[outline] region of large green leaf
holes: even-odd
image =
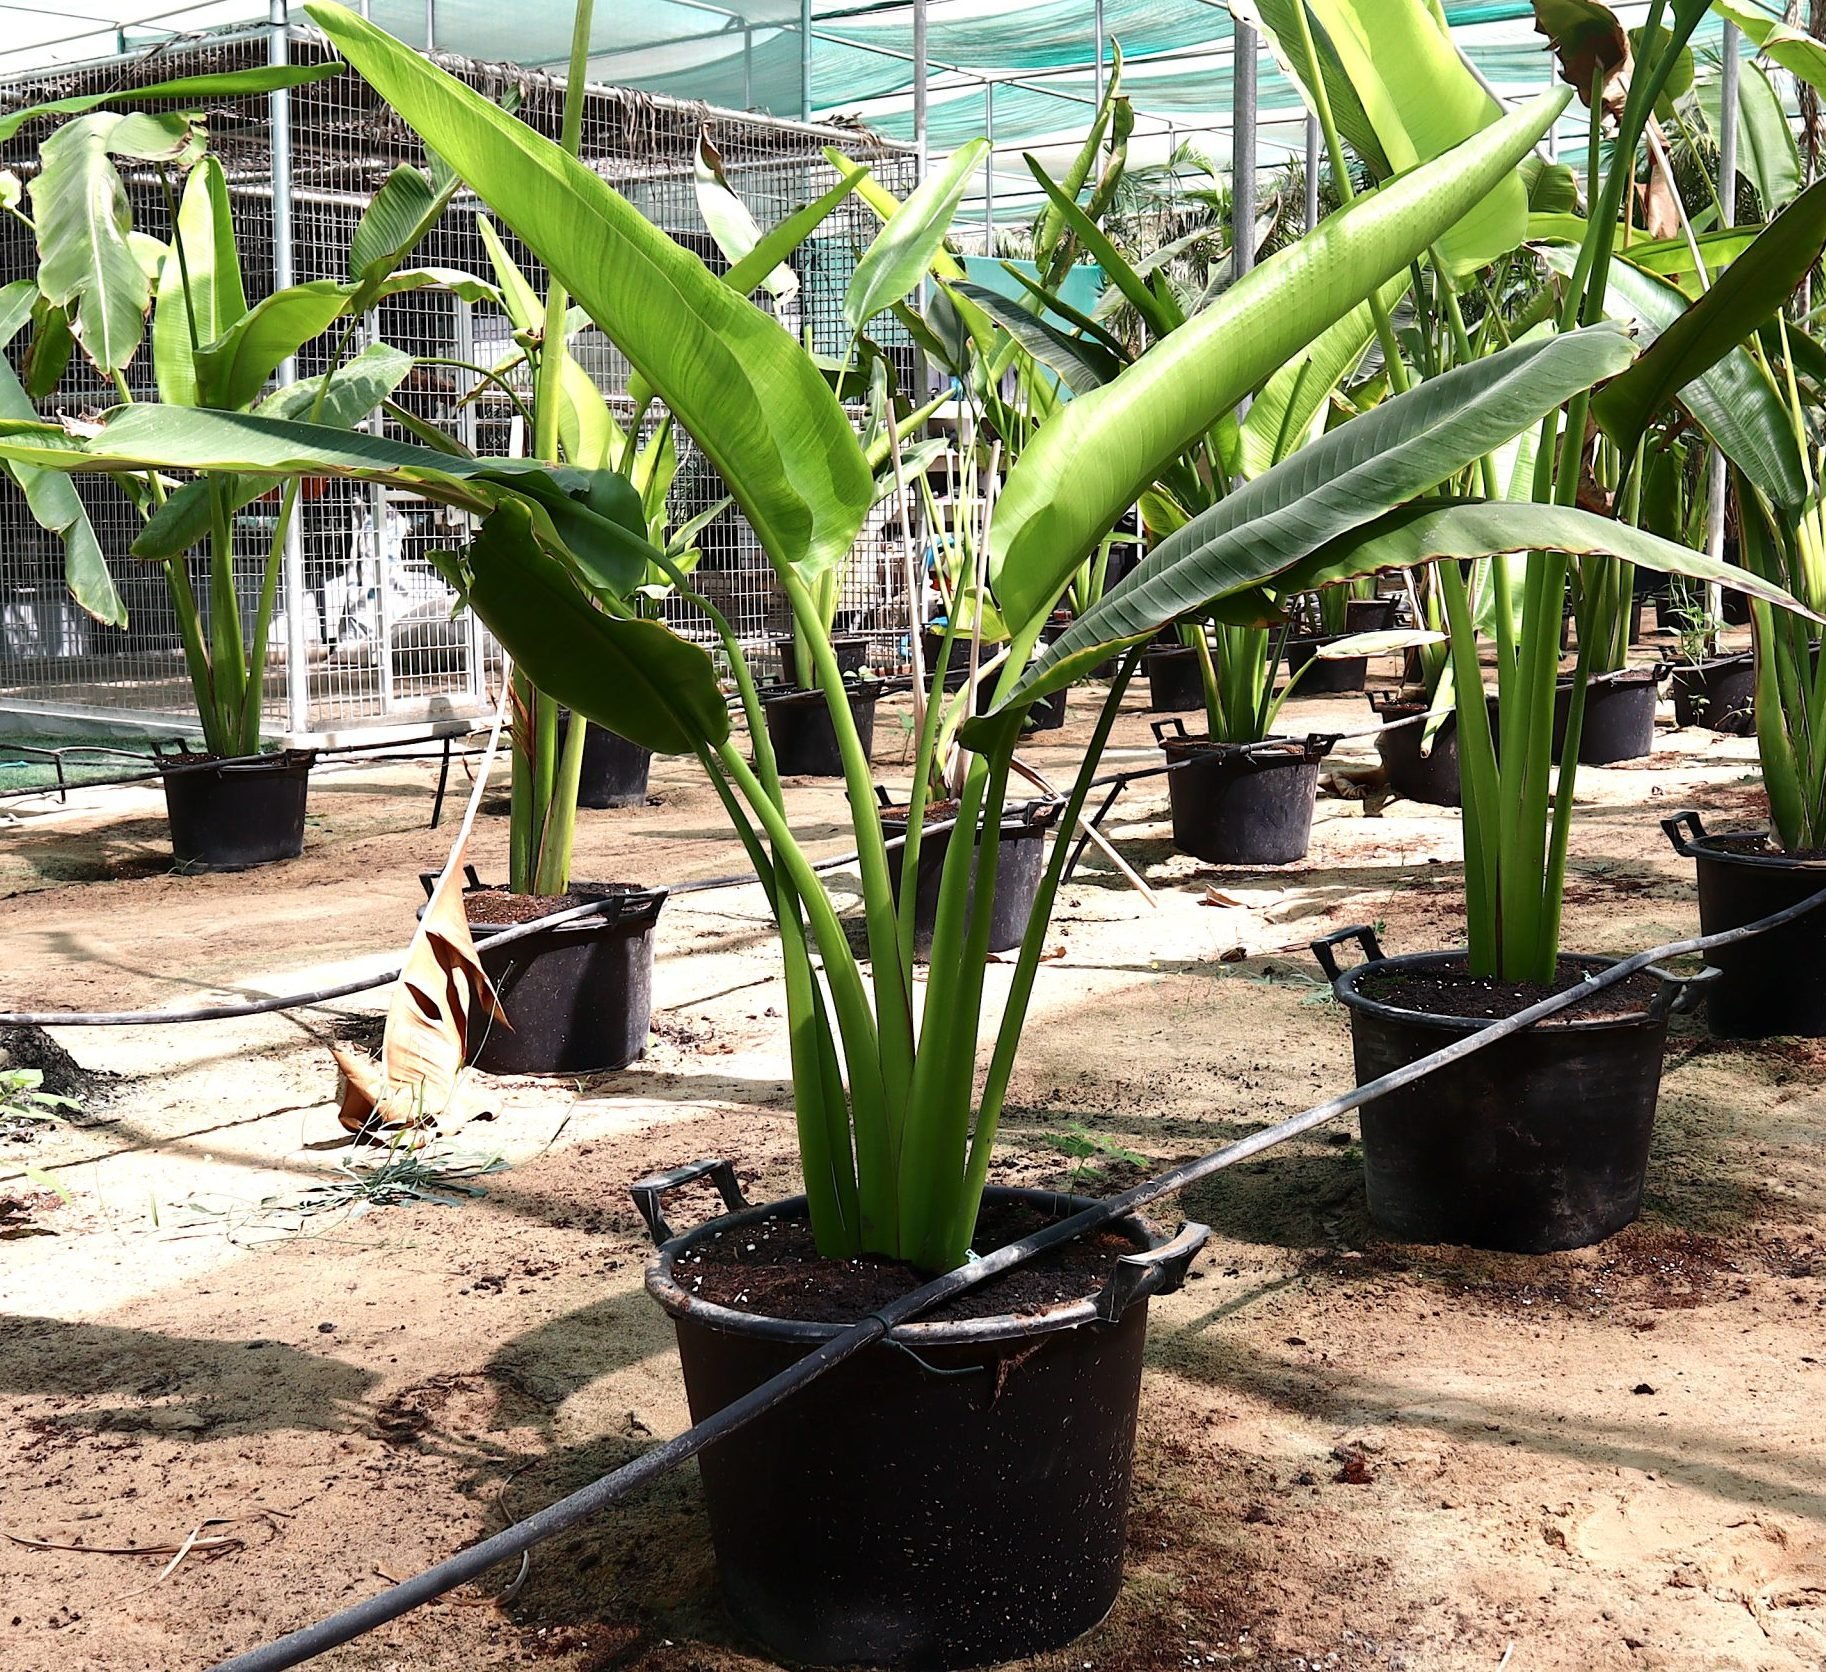
[[[244,70],[179,78],[134,89],[123,89],[100,94],[75,96],[0,114],[0,144],[11,138],[22,126],[43,116],[87,112],[103,106],[167,100],[194,104],[242,97],[329,79],[341,73],[345,67],[336,61],[315,65],[261,66]]]
[[[916,290],[943,244],[967,185],[988,151],[987,142],[979,139],[966,143],[923,181],[889,216],[853,272],[844,301],[844,319],[853,331],[861,332],[876,316]]]
[[[1744,65],[1739,87],[1743,170],[1755,186],[1766,215],[1771,215],[1792,201],[1802,188],[1802,171],[1796,140],[1781,99],[1760,67],[1753,63]]]
[[[268,296],[227,327],[219,337],[196,350],[194,358],[199,403],[232,412],[246,408],[257,399],[276,370],[301,347],[320,335],[347,310],[355,288],[337,281],[319,280],[294,285]]]
[[[1475,559],[1504,552],[1555,551],[1576,555],[1607,556],[1653,571],[1735,587],[1775,605],[1820,620],[1782,587],[1643,530],[1576,508],[1537,504],[1467,500],[1420,503],[1404,507],[1322,549],[1285,576],[1287,585],[1301,589],[1332,583],[1384,567],[1404,568],[1441,559]]]
[[[830,389],[796,343],[770,318],[716,279],[698,258],[671,240],[589,168],[347,9],[323,2],[306,9],[387,104],[446,160],[539,257],[664,401],[726,481],[763,547],[776,564],[818,570],[844,562],[869,506],[874,487],[856,436]]]
[[[1436,487],[1534,424],[1567,399],[1630,363],[1631,345],[1619,329],[1604,326],[1525,343],[1449,371],[1330,431],[1167,536],[1138,567],[1044,652],[1003,706],[1017,706],[1070,682],[1117,644],[1145,637],[1167,623],[1208,603],[1272,582],[1277,592],[1304,589],[1282,584],[1279,576],[1322,545]]]
[[[169,405],[198,405],[194,349],[217,341],[248,312],[224,170],[215,156],[208,156],[192,171],[182,196],[175,237],[160,267],[152,326],[154,366],[160,398]]]
[[[1305,0],[1329,39],[1355,89],[1393,170],[1399,173],[1440,156],[1498,120],[1502,109],[1466,66],[1441,18],[1416,0]],[[1467,271],[1504,255],[1522,240],[1528,212],[1528,188],[1519,173],[1495,181],[1477,205],[1438,237],[1436,246],[1442,258],[1457,271]]]
[[[680,754],[721,744],[730,732],[729,714],[708,655],[658,622],[610,616],[596,606],[574,576],[539,547],[524,508],[510,503],[486,518],[468,554],[469,603],[542,694],[658,753]]]
[[[1712,10],[1736,26],[1761,53],[1818,91],[1826,92],[1826,45],[1803,30],[1771,17],[1765,12],[1736,0],[1712,0]]]
[[[190,142],[190,130],[182,118],[121,115],[101,112],[74,118],[49,135],[41,150],[42,170],[30,185],[40,259],[38,282],[45,297],[70,311],[74,333],[89,358],[105,376],[125,368],[142,342],[152,287],[132,239],[131,207],[111,155],[117,148],[133,156],[182,154]]]
[[[1595,417],[1627,455],[1664,405],[1735,350],[1792,296],[1826,244],[1826,183],[1813,186],[1770,223],[1701,298],[1668,322],[1634,367],[1606,388],[1592,403]]]
[[[1366,164],[1375,178],[1384,180],[1394,171],[1352,82],[1321,27],[1315,25],[1314,32],[1324,86],[1339,131],[1350,150]],[[1307,85],[1307,70],[1295,9],[1303,0],[1230,0],[1230,9],[1239,20],[1249,23],[1266,41],[1285,74],[1300,91],[1309,110],[1317,111],[1313,96]]]
[[[61,472],[34,469],[21,463],[7,467],[24,495],[35,521],[60,540],[64,548],[66,583],[79,606],[104,625],[125,626],[127,615],[74,482]],[[0,288],[0,419],[28,422],[37,419],[36,408],[5,357],[5,349],[32,314],[38,292],[34,281],[24,278]]]
[[[1049,208],[1059,216],[1078,243],[1157,336],[1168,336],[1182,321],[1176,304],[1170,304],[1150,287],[1145,277],[1125,259],[1105,231],[1049,176],[1041,162],[1031,154],[1025,154],[1023,159],[1047,198]]]
[[[868,178],[869,170],[834,152],[826,152],[839,176],[838,184],[767,231],[744,257],[734,263],[722,276],[723,282],[739,295],[747,296],[816,230],[818,226]]]
[[[1013,337],[1032,358],[1056,375],[1074,394],[1083,394],[1112,380],[1121,371],[1123,362],[1100,342],[1063,331],[1006,295],[965,280],[952,288],[979,308]]]
[[[1244,395],[1423,252],[1494,184],[1508,175],[1566,105],[1564,92],[1532,102],[1446,155],[1358,199],[1287,249],[1273,255],[1103,388],[1074,399],[1038,430],[1008,476],[992,526],[992,575],[1005,612],[1020,632],[1043,619],[1080,562],[1156,477],[1195,440],[1212,429]]]
[[[1239,467],[1244,476],[1258,476],[1287,457],[1307,440],[1309,433],[1337,387],[1362,358],[1374,336],[1374,319],[1367,301],[1332,326],[1275,373],[1256,396],[1240,426]],[[1384,307],[1392,309],[1407,290],[1412,278],[1404,270],[1381,289]]]

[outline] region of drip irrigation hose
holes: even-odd
[[[576,1524],[785,1402],[794,1393],[875,1343],[896,1327],[1050,1248],[1071,1241],[1514,1035],[1665,959],[1714,950],[1777,929],[1826,904],[1826,888],[1795,905],[1737,929],[1684,939],[1627,957],[1571,987],[1464,1036],[1416,1061],[1201,1158],[1193,1160],[947,1273],[863,1319],[701,1423],[551,1505],[391,1588],[290,1634],[217,1663],[209,1672],[284,1672],[398,1617]]]

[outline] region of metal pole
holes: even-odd
[[[995,83],[988,80],[985,84],[985,134],[988,144],[984,164],[984,199],[985,257],[994,258],[994,205],[995,201],[994,170],[995,129],[994,114],[994,99]]]
[[[1719,195],[1723,224],[1733,226],[1735,218],[1739,116],[1739,30],[1727,21],[1722,35],[1721,122],[1719,176]],[[1714,447],[1709,460],[1708,491],[1707,553],[1715,561],[1722,561],[1726,528],[1727,470],[1723,453]],[[1715,582],[1707,584],[1707,614],[1713,621],[1721,620],[1723,611],[1722,586]]]
[[[811,98],[812,70],[812,0],[800,0],[800,119],[810,121],[812,107]]]
[[[743,104],[745,110],[752,110],[754,105],[753,88],[753,29],[743,28]]]
[[[425,0],[425,23],[426,49],[427,53],[436,51],[436,0]]]
[[[309,730],[309,673],[304,611],[310,598],[304,584],[301,508],[294,507],[281,554],[281,595],[285,615],[286,673],[286,729],[295,735]],[[291,137],[288,89],[280,88],[269,93],[272,254],[273,287],[276,293],[295,283]],[[288,0],[269,0],[269,63],[280,68],[289,62]],[[297,381],[296,359],[288,356],[277,369],[277,380],[282,387]],[[262,678],[262,670],[253,670],[253,677]]]
[[[1321,127],[1317,116],[1309,115],[1306,122],[1305,145],[1305,192],[1304,223],[1307,231],[1312,231],[1318,225],[1320,196],[1319,182],[1322,151]]]
[[[1546,138],[1547,154],[1550,161],[1557,161],[1559,154],[1559,142],[1558,123],[1557,119],[1549,129]],[[1550,54],[1547,60],[1547,81],[1549,92],[1555,91],[1559,84],[1554,59]]]
[[[1257,197],[1256,160],[1258,97],[1257,72],[1258,38],[1253,28],[1239,21],[1234,25],[1232,134],[1233,142],[1232,202],[1233,280],[1241,279],[1254,265]]]
[[[914,0],[912,26],[913,64],[913,122],[918,174],[923,181],[926,174],[928,163],[929,89],[928,27],[928,0]]]
[[[1095,95],[1097,103],[1101,107],[1104,94],[1104,66],[1106,34],[1104,0],[1095,0],[1094,11],[1095,77]]]

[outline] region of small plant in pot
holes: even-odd
[[[1647,31],[1648,59],[1631,65],[1626,34],[1599,6],[1577,31],[1551,6],[1538,8],[1569,81],[1600,102],[1618,137],[1607,169],[1593,128],[1583,244],[1547,260],[1568,282],[1542,293],[1534,339],[1550,354],[1575,342],[1603,345],[1612,311],[1645,325],[1646,350],[1632,364],[1627,347],[1583,389],[1539,414],[1538,432],[1526,437],[1529,493],[1505,505],[1509,549],[1491,559],[1496,709],[1462,699],[1483,686],[1480,640],[1464,570],[1454,561],[1436,566],[1457,688],[1468,948],[1385,960],[1368,937],[1369,962],[1340,973],[1330,944],[1316,948],[1350,1017],[1360,1079],[1415,1058],[1602,965],[1561,951],[1567,856],[1590,677],[1611,656],[1602,630],[1629,564],[1716,583],[1728,572],[1685,547],[1635,526],[1648,437],[1675,395],[1702,383],[1798,282],[1826,237],[1826,194],[1796,204],[1690,309],[1675,295],[1672,317],[1649,318],[1626,266],[1613,258],[1652,110],[1706,9],[1695,0],[1676,0],[1665,29]],[[1530,1251],[1586,1245],[1630,1223],[1639,1207],[1655,1113],[1667,1013],[1680,983],[1644,979],[1577,1020],[1537,1028],[1366,1108],[1362,1120],[1369,1210],[1379,1225],[1404,1238]],[[1499,114],[1454,56],[1424,0],[1400,0],[1375,40],[1331,38],[1320,52],[1302,8],[1285,41],[1325,131],[1337,178],[1348,179],[1327,85],[1377,86],[1379,119],[1390,131],[1436,112],[1446,84],[1416,81],[1410,61],[1417,41],[1438,46],[1439,73],[1455,82],[1471,132]],[[1382,309],[1377,321],[1392,385],[1425,398],[1516,354],[1472,335],[1459,308],[1448,251],[1432,252],[1442,341],[1456,364],[1416,384]],[[1555,781],[1558,633],[1569,576],[1582,597],[1579,660],[1564,695],[1563,764]],[[1493,198],[1482,259],[1512,250],[1526,224],[1526,191],[1518,177],[1510,203]],[[1407,531],[1354,545],[1356,562],[1403,560]],[[1618,469],[1601,502],[1624,515],[1575,514],[1607,457]],[[1493,494],[1502,474],[1492,448],[1472,473]],[[1782,587],[1759,583],[1759,597],[1794,607]]]
[[[987,575],[1012,634],[989,713],[962,722],[966,762],[955,823],[982,834],[945,855],[928,979],[913,979],[914,891],[894,892],[870,773],[807,580],[848,552],[875,492],[861,444],[823,377],[792,337],[746,299],[754,268],[720,279],[644,220],[602,180],[348,11],[322,4],[312,14],[383,97],[541,257],[712,459],[760,540],[813,656],[842,756],[865,918],[859,953],[793,826],[741,646],[719,621],[756,755],[751,765],[704,651],[635,614],[626,596],[651,554],[600,529],[559,473],[391,447],[354,449],[333,435],[199,425],[98,437],[91,462],[121,468],[152,445],[227,462],[254,452],[304,468],[411,481],[483,515],[482,533],[458,563],[472,605],[545,692],[659,750],[699,760],[767,890],[781,944],[804,1197],[719,1219],[664,1245],[648,1286],[675,1317],[694,1416],[705,1417],[881,1302],[846,1286],[859,1270],[898,1293],[1071,1202],[988,1189],[994,1146],[1066,856],[1055,843],[993,1029],[984,1029],[996,846],[1023,715],[1045,695],[1173,620],[1238,593],[1303,590],[1361,573],[1330,547],[1353,530],[1416,530],[1417,562],[1479,544],[1485,501],[1411,505],[1526,423],[1629,353],[1614,332],[1558,343],[1521,398],[1497,369],[1450,414],[1416,394],[1339,428],[1372,427],[1300,470],[1270,471],[1191,522],[1177,563],[1157,552],[1031,663],[1030,653],[1074,571],[1150,485],[1284,361],[1416,258],[1518,164],[1558,112],[1542,100],[1344,211],[1212,301],[1168,356],[1145,355],[1035,428],[996,504]],[[1161,1253],[1162,1232],[1135,1221],[1023,1313],[1008,1290],[984,1296],[989,1316],[937,1316],[846,1365],[702,1460],[722,1582],[738,1627],[787,1660],[957,1667],[1055,1648],[1100,1619],[1118,1591],[1147,1292],[1169,1279],[1160,1260],[1129,1307],[1096,1305],[1112,1255]],[[898,302],[932,261],[951,183],[938,174],[894,215],[876,246],[882,293]],[[1103,700],[1061,816],[1077,818],[1124,692],[1127,669]],[[927,824],[932,746],[949,704],[929,703],[903,861],[914,866]],[[748,1244],[782,1274],[763,1307],[742,1279]],[[1573,510],[1568,524],[1601,540],[1605,523]]]
[[[241,71],[149,86],[110,103],[172,100],[196,107],[177,113],[122,112],[86,101],[41,142],[36,176],[5,207],[34,230],[38,273],[0,289],[0,350],[32,328],[22,379],[0,361],[0,420],[21,429],[39,428],[35,402],[59,391],[77,346],[94,374],[124,406],[135,403],[127,373],[148,341],[161,405],[355,425],[390,395],[412,367],[412,358],[378,341],[353,353],[362,317],[383,296],[429,282],[400,268],[448,197],[414,170],[390,182],[355,228],[348,280],[298,283],[250,304],[238,260],[227,179],[197,107],[336,74],[336,64]],[[282,559],[297,511],[300,483],[205,472],[183,483],[149,472],[119,480],[144,523],[131,554],[163,570],[204,749],[161,758],[174,853],[181,872],[240,869],[300,854],[312,751],[261,753]],[[124,627],[126,613],[65,457],[52,445],[31,464],[10,467],[35,517],[63,541],[71,594],[97,621]],[[119,166],[124,163],[161,185],[171,220],[168,242],[136,230]],[[331,332],[322,372],[269,391],[272,379],[302,347]],[[7,131],[63,112],[52,106],[8,115]]]

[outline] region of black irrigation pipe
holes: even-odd
[[[1800,903],[1748,925],[1639,952],[1505,1019],[1491,1023],[1411,1063],[1209,1155],[1189,1162],[943,1275],[848,1328],[721,1411],[589,1485],[391,1588],[290,1634],[217,1663],[209,1672],[284,1672],[388,1622],[579,1523],[770,1411],[814,1380],[867,1349],[896,1327],[1052,1247],[1077,1238],[1516,1034],[1665,959],[1716,949],[1776,929],[1826,904],[1825,888]]]

